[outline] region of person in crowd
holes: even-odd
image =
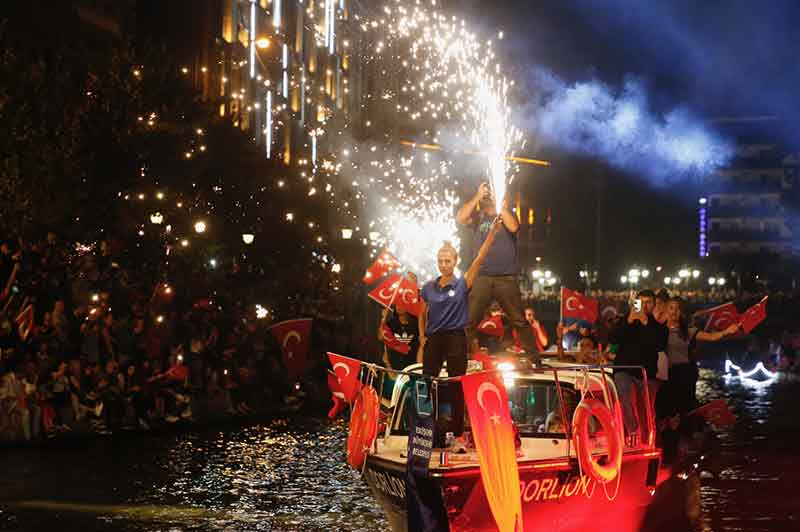
[[[21,434],[25,440],[30,440],[33,436],[33,430],[24,378],[24,370],[21,363],[11,362],[7,367],[7,372],[0,381],[0,404],[12,435]]]
[[[643,290],[638,293],[630,311],[618,327],[611,331],[610,338],[611,342],[617,345],[617,350],[614,365],[619,367],[614,370],[614,379],[620,398],[626,432],[629,446],[637,447],[646,437],[648,432],[647,422],[648,412],[653,413],[655,401],[660,385],[656,377],[659,353],[665,351],[668,334],[667,328],[656,320],[652,313],[655,306],[655,294],[650,290]],[[646,373],[646,382],[640,369],[631,366],[642,366]],[[649,396],[649,406],[644,398]]]
[[[668,302],[666,312],[666,326],[669,332],[666,347],[666,353],[669,359],[669,378],[664,388],[659,394],[660,417],[666,417],[678,414],[682,416],[697,407],[695,390],[698,377],[697,358],[696,354],[698,342],[715,342],[738,333],[741,327],[739,323],[733,324],[721,331],[715,332],[702,331],[690,326],[684,313],[684,303],[681,297],[673,297]]]
[[[448,376],[465,375],[467,367],[467,344],[466,329],[469,318],[469,295],[482,264],[501,227],[501,222],[498,217],[493,223],[474,260],[462,278],[456,278],[454,272],[459,257],[456,250],[448,241],[441,247],[437,254],[437,264],[441,276],[425,284],[421,290],[420,325],[421,336],[418,362],[422,362],[424,375],[437,377],[445,360],[447,364]],[[457,436],[463,432],[463,398],[459,383],[455,383],[450,390],[450,403],[452,411],[452,431]]]
[[[384,343],[384,325],[396,340],[409,347],[407,355],[384,344],[383,362],[389,367],[396,370],[402,370],[414,361],[419,348],[419,336],[420,336],[418,319],[409,313],[404,305],[396,304],[391,310],[385,307],[382,311],[382,318],[378,330],[378,340]]]
[[[549,341],[547,333],[542,323],[537,319],[535,309],[531,306],[527,306],[524,310],[525,319],[531,328],[538,352],[544,352],[549,345]]]
[[[523,312],[518,280],[519,268],[517,245],[518,221],[508,207],[507,200],[503,201],[500,213],[497,213],[494,199],[491,195],[489,185],[485,182],[480,184],[475,195],[459,209],[456,219],[460,225],[472,228],[476,247],[480,248],[494,228],[494,219],[500,218],[502,225],[480,268],[469,298],[469,333],[472,352],[479,350],[475,338],[475,329],[483,317],[486,309],[492,301],[497,301],[505,314],[509,317],[523,347],[534,362],[538,363],[539,354],[530,325],[526,322]]]
[[[604,353],[599,351],[596,338],[590,333],[581,336],[576,345],[576,350],[569,352],[565,352],[563,346],[563,337],[569,329],[561,321],[557,327],[557,338],[556,349],[559,359],[573,359],[578,364],[588,364],[592,365],[605,364],[607,361]]]
[[[670,300],[670,296],[668,291],[662,288],[656,295],[655,306],[653,310],[653,315],[658,323],[664,324],[667,319],[667,305]]]

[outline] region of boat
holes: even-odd
[[[686,525],[698,519],[699,497],[698,463],[662,465],[662,450],[657,446],[653,413],[647,408],[645,433],[640,442],[623,438],[621,414],[611,367],[578,365],[549,360],[535,368],[522,356],[501,362],[491,371],[480,362],[470,359],[468,373],[492,371],[501,372],[517,437],[516,448],[522,523],[524,531],[612,530],[616,531],[651,530],[687,530]],[[378,366],[364,364],[370,381],[386,391],[386,380],[394,380],[390,395],[381,401],[381,422],[367,439],[363,457],[351,466],[359,466],[373,496],[380,503],[394,532],[437,530],[486,532],[499,529],[484,489],[478,452],[473,446],[460,444],[445,446],[436,441],[424,474],[409,473],[408,397],[412,383],[421,378],[421,364],[412,365],[399,372]],[[575,414],[587,400],[608,408],[613,416],[605,425],[593,418],[583,424],[582,440],[576,432]],[[449,381],[445,367],[438,378],[430,379],[435,415],[448,407],[434,395]],[[409,516],[409,499],[424,504],[425,526]],[[581,456],[581,441],[591,441],[589,455]]]

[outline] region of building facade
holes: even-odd
[[[346,116],[348,124],[358,124],[362,109],[360,104],[366,80],[359,61],[361,31],[356,25],[369,7],[359,0],[212,0],[201,2],[189,0],[140,0],[138,14],[145,32],[157,33],[183,61],[182,72],[191,79],[205,101],[214,105],[221,117],[227,117],[233,125],[251,133],[255,142],[263,147],[265,156],[291,164],[312,164],[327,141],[325,137],[332,128],[332,122]]]
[[[722,128],[737,139],[737,153],[729,166],[707,180],[703,188],[705,193],[699,199],[699,230],[698,253],[701,258],[721,258],[738,255],[772,255],[784,258],[798,257],[800,230],[796,224],[797,190],[796,176],[797,158],[777,142],[768,140],[769,136],[762,132],[776,122],[771,116],[746,119],[728,119],[722,122]]]

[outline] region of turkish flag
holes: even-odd
[[[504,334],[504,326],[500,314],[495,316],[492,316],[480,322],[477,327],[477,331],[490,336],[502,337]]]
[[[288,377],[292,380],[303,375],[306,369],[307,363],[307,358],[310,346],[310,339],[312,320],[311,318],[283,321],[270,327],[269,330],[274,336],[282,348],[284,364],[286,365],[288,372]]]
[[[523,532],[519,473],[517,465],[514,430],[508,404],[507,394],[501,376],[498,372],[481,372],[462,376],[461,380],[465,399],[479,460],[481,476],[485,494],[499,531],[504,532]]]
[[[329,377],[329,386],[333,395],[338,397],[337,392],[342,395],[339,396],[349,403],[353,403],[361,388],[361,383],[359,379],[361,363],[359,360],[328,352],[328,356],[333,368],[337,389],[331,387],[332,381]]]
[[[721,331],[733,324],[737,323],[741,317],[739,314],[738,310],[733,302],[729,302],[705,311],[706,314],[710,314],[705,328],[708,331],[712,332]]]
[[[383,250],[378,256],[372,265],[367,270],[362,280],[363,284],[370,284],[375,282],[387,275],[391,271],[400,267],[399,261],[390,253],[386,250]]]
[[[18,333],[20,338],[25,341],[32,331],[34,326],[34,308],[32,304],[29,304],[24,307],[16,317],[15,322],[18,327]]]
[[[598,316],[598,300],[583,295],[575,291],[562,287],[561,292],[561,314],[562,318],[574,318],[587,321],[594,324]]]
[[[766,305],[769,296],[765,296],[760,302],[750,308],[741,316],[740,321],[745,334],[749,334],[759,324],[766,319],[767,315]]]
[[[694,410],[689,414],[699,414],[703,416],[706,421],[717,427],[730,426],[735,423],[736,418],[728,407],[724,399],[716,399]]]
[[[381,326],[382,330],[383,342],[386,346],[390,350],[404,354],[408,354],[410,350],[410,345],[399,340],[395,336],[388,324],[384,323]]]
[[[400,282],[394,301],[397,307],[404,307],[406,311],[415,316],[419,316],[420,310],[419,289],[416,282],[405,276],[402,276]]]
[[[394,303],[403,277],[399,275],[392,275],[384,280],[382,283],[371,291],[368,296],[383,306],[388,308]]]

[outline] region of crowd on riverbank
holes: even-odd
[[[259,411],[293,408],[299,401],[298,392],[291,388],[280,347],[268,329],[279,313],[269,299],[260,298],[259,312],[255,300],[274,279],[233,265],[215,270],[193,268],[174,260],[169,269],[154,262],[152,267],[120,251],[113,241],[102,241],[92,246],[60,241],[53,232],[39,242],[25,242],[18,239],[3,242],[0,264],[0,441],[32,440],[78,430],[104,433],[124,429],[146,429],[154,425],[217,415],[239,416]],[[314,345],[335,344],[334,331],[341,319],[324,280],[308,277],[309,289],[295,297],[280,311],[280,317],[315,316]]]

